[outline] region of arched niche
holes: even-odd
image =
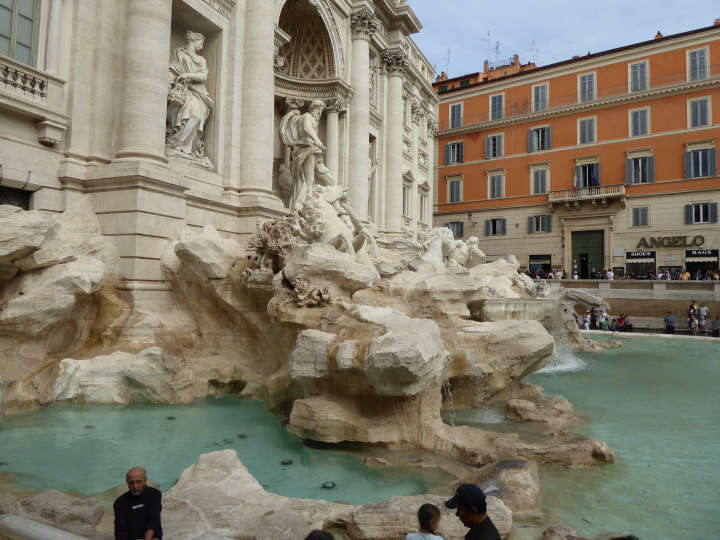
[[[324,0],[284,0],[279,4],[278,27],[291,36],[290,41],[281,48],[279,53],[285,60],[285,65],[276,71],[277,75],[305,80],[324,80],[341,77],[344,67],[344,62],[340,38],[336,23],[330,8]]]

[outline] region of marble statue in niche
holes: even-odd
[[[208,75],[207,60],[198,54],[204,45],[205,37],[199,33],[187,31],[185,35],[187,41],[186,45],[177,48],[173,51],[169,68],[169,85],[166,130],[166,145],[168,155],[174,155],[189,159],[206,168],[212,168],[213,164],[206,154],[204,129],[208,118],[214,106],[214,102],[205,85]]]

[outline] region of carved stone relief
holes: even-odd
[[[375,16],[374,12],[366,7],[352,13],[351,18],[351,22],[354,38],[369,39],[377,30],[379,26],[379,23]]]

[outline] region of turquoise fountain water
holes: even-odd
[[[0,472],[10,473],[15,488],[35,490],[52,488],[89,495],[101,492],[122,484],[126,470],[139,463],[147,468],[150,477],[165,491],[172,486],[184,468],[195,462],[200,454],[227,448],[235,449],[246,467],[268,491],[292,497],[313,498],[362,504],[398,495],[413,495],[425,493],[431,484],[450,482],[444,474],[418,469],[374,469],[366,467],[361,460],[343,452],[316,449],[305,446],[300,439],[287,432],[278,418],[271,414],[261,402],[226,397],[218,399],[211,398],[188,405],[174,406],[143,405],[123,406],[78,406],[58,407],[10,416],[0,426]],[[325,481],[335,482],[334,489],[321,488]]]
[[[531,377],[530,382],[544,386],[546,394],[566,396],[590,420],[577,431],[584,435],[605,441],[616,451],[616,463],[591,470],[568,470],[551,467],[541,467],[543,507],[552,522],[565,523],[588,535],[610,530],[632,533],[645,540],[720,539],[720,470],[717,463],[720,450],[720,400],[716,389],[720,378],[720,342],[635,337],[623,340],[623,347],[599,354],[581,353],[575,361],[563,362],[569,368],[565,372],[561,365]]]

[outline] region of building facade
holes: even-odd
[[[433,83],[440,95],[435,225],[448,225],[459,237],[478,236],[489,259],[513,253],[525,268],[561,269],[585,277],[609,268],[642,276],[663,269],[718,270],[720,179],[717,172],[717,154],[720,119],[720,19],[712,26],[635,44],[550,65],[491,76],[480,72]]]
[[[286,152],[278,133],[280,120],[290,107],[305,110],[314,99],[325,104],[317,132],[324,144],[326,172],[347,187],[352,208],[380,238],[426,231],[431,225],[433,146],[438,98],[431,85],[435,72],[409,36],[421,29],[419,21],[405,0],[121,0],[104,2],[67,0],[6,0],[0,3],[0,196],[3,202],[46,211],[62,211],[73,197],[88,198],[94,206],[104,234],[114,238],[121,252],[123,286],[138,300],[160,298],[168,288],[160,269],[160,257],[167,240],[183,230],[213,224],[224,236],[245,242],[263,220],[288,214],[282,166]]]

